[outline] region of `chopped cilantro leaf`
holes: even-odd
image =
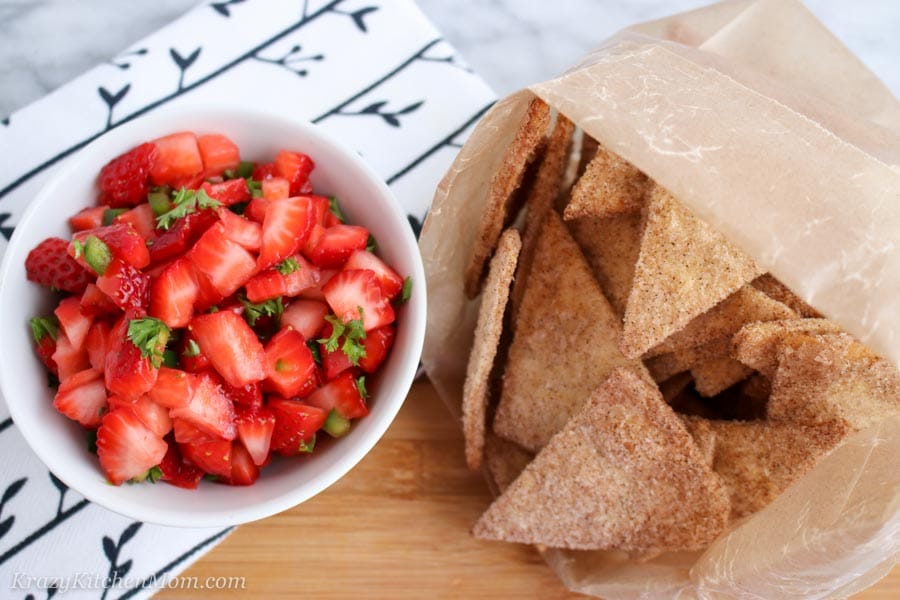
[[[366,251],[375,253],[377,250],[377,243],[373,235],[370,234],[367,241]]]
[[[29,322],[35,342],[40,342],[48,334],[53,340],[57,340],[59,322],[55,316],[50,316],[48,317],[33,317]]]
[[[363,342],[366,337],[362,316],[362,308],[360,307],[360,318],[345,322],[333,315],[324,317],[332,326],[332,332],[328,338],[321,339],[317,341],[325,345],[326,352],[335,352],[339,346],[352,365],[358,366],[359,360],[366,357],[366,352]]]
[[[339,219],[341,223],[345,223],[346,221],[338,202],[337,198],[333,196],[328,198],[329,202],[329,208],[332,213]]]
[[[215,208],[221,206],[221,203],[210,197],[203,189],[195,190],[189,190],[183,187],[175,194],[172,202],[174,207],[157,217],[157,228],[167,230],[174,224],[177,219],[182,218],[200,209]]]
[[[277,266],[277,270],[283,275],[288,275],[292,273],[301,269],[301,266],[294,257],[288,257],[282,262]]]
[[[197,357],[200,353],[200,348],[198,343],[193,339],[187,341],[187,346],[184,351],[182,355],[189,357]]]
[[[321,355],[318,342],[311,339],[306,341],[306,343],[311,352],[311,353],[316,364],[321,366],[322,362]]]
[[[163,321],[153,317],[145,317],[140,319],[134,319],[129,321],[127,333],[128,338],[141,352],[142,357],[149,359],[153,367],[160,368],[164,358],[163,353],[170,331]]]
[[[251,198],[259,198],[263,196],[262,188],[262,184],[261,182],[251,178],[247,178],[247,184],[251,194]]]
[[[284,310],[281,297],[274,298],[258,304],[252,303],[243,296],[239,296],[239,300],[243,305],[245,309],[243,315],[251,327],[255,326],[258,319],[265,316],[279,318]]]

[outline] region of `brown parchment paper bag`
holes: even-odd
[[[482,120],[439,186],[420,243],[428,276],[429,316],[423,362],[440,395],[457,416],[478,304],[464,299],[462,278],[491,176],[533,93],[542,98],[603,144],[644,171],[819,310],[893,362],[900,364],[900,108],[888,90],[800,4],[792,0],[731,1],[633,27],[609,39],[566,74],[500,100]],[[723,535],[704,553],[667,554],[643,564],[613,552],[546,551],[544,556],[570,590],[610,598],[837,598],[859,591],[885,575],[900,557],[900,418],[894,418],[854,436],[769,506]]]

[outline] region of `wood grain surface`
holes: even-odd
[[[533,599],[584,598],[567,592],[534,550],[524,546],[479,541],[469,536],[467,531],[492,500],[480,475],[466,470],[460,430],[427,382],[416,383],[396,421],[374,450],[350,473],[330,489],[302,505],[267,519],[241,527],[183,574],[203,582],[209,577],[245,577],[245,589],[228,590],[163,590],[155,596],[160,599],[191,598],[300,598],[314,600],[337,598],[454,599],[488,598]],[[878,584],[855,597],[861,600],[884,600],[900,598],[900,566]]]

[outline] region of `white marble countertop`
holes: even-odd
[[[501,95],[560,73],[601,40],[631,23],[653,19],[710,3],[706,0],[558,0],[553,3],[535,0],[418,0],[418,4],[484,79]],[[0,0],[0,117],[26,105],[170,21],[197,4],[197,0],[21,0]],[[900,2],[891,0],[806,0],[806,5],[900,97],[900,70],[895,66],[900,56]]]

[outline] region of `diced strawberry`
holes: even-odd
[[[300,295],[300,297],[305,299],[325,302],[325,297],[321,290],[339,271],[335,269],[320,269],[320,279],[317,285],[304,291]]]
[[[82,293],[87,285],[94,279],[94,275],[86,269],[68,254],[68,242],[59,238],[49,238],[43,241],[30,251],[26,258],[25,264],[27,279],[41,285],[59,290],[76,294]]]
[[[81,308],[83,313],[95,318],[113,316],[119,314],[120,310],[110,297],[98,288],[95,284],[92,283],[87,285],[81,297]]]
[[[98,179],[99,195],[99,203],[113,207],[132,207],[145,200],[149,190],[148,178],[151,172],[155,167],[155,146],[151,143],[145,143],[132,149],[126,153],[112,160],[101,169]]]
[[[242,202],[251,200],[251,194],[245,179],[239,178],[215,183],[204,182],[200,187],[206,191],[208,196],[226,206],[230,206]]]
[[[149,314],[160,319],[171,328],[178,328],[187,326],[191,319],[196,301],[200,292],[199,285],[194,274],[194,268],[191,262],[186,258],[180,258],[169,265],[150,285],[149,296]]]
[[[286,260],[292,261],[291,267],[295,269],[283,275],[279,269],[268,269],[251,278],[246,284],[247,297],[252,302],[256,303],[281,296],[293,297],[298,295],[304,291],[317,285],[319,281],[319,270],[310,264],[298,254]]]
[[[395,316],[392,306],[384,295],[380,284],[374,273],[368,270],[344,270],[335,276],[321,289],[328,303],[336,315],[344,322],[360,318],[361,309],[365,330],[369,331],[389,324],[394,321]]]
[[[198,383],[194,375],[181,370],[162,366],[159,370],[157,381],[147,394],[150,399],[161,406],[169,408],[178,408],[187,406],[191,401]]]
[[[325,221],[324,226],[326,229],[339,225],[344,224],[344,221],[335,214],[330,210],[325,213]]]
[[[220,311],[215,313],[201,315],[194,318],[190,326],[193,335],[202,351],[216,370],[230,385],[238,387],[264,379],[267,374],[265,352],[256,335],[243,318],[231,311]]]
[[[149,397],[145,395],[133,400],[128,400],[119,396],[110,396],[108,400],[111,411],[124,406],[131,409],[145,425],[159,437],[163,437],[171,431],[173,426],[172,421],[168,413],[168,409],[152,401]]]
[[[285,309],[281,317],[282,326],[290,326],[296,330],[307,340],[316,339],[326,323],[325,318],[331,311],[328,305],[324,302],[300,299],[292,302]]]
[[[286,290],[286,282],[284,276],[274,269],[267,269],[250,278],[246,284],[246,291],[248,300],[254,303],[259,303],[274,298],[283,296]]]
[[[314,211],[315,216],[314,220],[319,226],[325,227],[327,214],[331,213],[329,200],[327,197],[315,195],[310,195],[309,198]]]
[[[241,409],[237,411],[236,424],[238,438],[249,453],[256,465],[262,465],[268,458],[272,435],[275,427],[275,414],[268,408],[262,407],[258,409]]]
[[[149,301],[149,277],[131,265],[114,258],[107,268],[104,274],[98,277],[96,283],[97,288],[107,295],[116,305],[124,310],[140,314],[145,314]]]
[[[357,250],[352,253],[347,260],[344,266],[344,270],[362,270],[366,269],[372,271],[377,277],[386,297],[391,300],[400,292],[403,286],[403,278],[373,253],[363,250]]]
[[[90,235],[98,238],[105,243],[113,257],[133,266],[139,269],[146,267],[150,262],[150,256],[145,241],[130,223],[114,223],[113,225],[105,226],[89,230],[76,232],[73,236],[73,240],[84,243]],[[74,243],[68,247],[69,254],[74,257],[78,253]],[[79,261],[83,260],[84,256],[80,256]]]
[[[266,385],[284,397],[290,397],[306,395],[315,387],[315,361],[301,334],[292,328],[288,327],[280,330],[268,343],[265,348],[268,372]]]
[[[273,397],[268,400],[268,407],[274,412],[276,421],[271,442],[271,450],[279,454],[289,456],[299,454],[304,451],[304,447],[312,440],[316,433],[323,425],[327,416],[327,412],[319,408],[296,401]]]
[[[58,375],[58,369],[56,364],[52,358],[57,348],[57,344],[56,340],[59,334],[59,326],[53,318],[43,317],[35,317],[30,320],[30,326],[33,339],[35,343],[35,349],[39,358],[49,372],[54,375]]]
[[[315,223],[310,231],[310,233],[305,243],[301,249],[303,255],[311,260],[316,247],[322,238],[326,229],[324,225],[317,223]]]
[[[290,195],[293,196],[300,194],[308,194],[312,192],[312,186],[309,181],[309,177],[315,166],[313,161],[308,155],[301,153],[282,150],[276,155],[275,162],[276,170],[279,176],[284,178],[289,182],[290,188]]]
[[[109,324],[104,321],[95,321],[91,326],[85,341],[85,347],[91,366],[101,372],[105,371],[105,364],[111,328]]]
[[[240,162],[240,153],[238,147],[229,138],[219,134],[210,134],[197,137],[197,143],[204,169],[204,176],[208,178],[216,175],[220,175],[226,170],[232,170],[237,168]]]
[[[248,250],[255,251],[259,251],[262,240],[262,229],[259,223],[244,218],[223,207],[218,210],[219,216],[223,225],[226,237]]]
[[[257,266],[262,269],[272,266],[290,256],[294,255],[303,245],[313,225],[314,214],[309,199],[304,197],[297,197],[273,202],[267,207],[263,224],[262,243]]]
[[[199,429],[188,420],[177,418],[172,418],[173,424],[173,434],[176,441],[180,444],[189,444],[198,442],[202,442],[217,438]]]
[[[274,163],[255,164],[252,173],[252,179],[261,182],[265,180],[277,176],[277,171]]]
[[[229,385],[227,382],[222,382],[222,388],[224,392],[234,403],[246,408],[252,409],[259,408],[263,403],[262,388],[260,382],[256,382],[238,387]]]
[[[340,347],[343,342],[343,336],[339,342],[339,346],[333,351],[328,351],[325,344],[319,344],[322,367],[324,371],[326,380],[334,380],[340,374],[353,366],[350,360]],[[329,322],[323,330],[322,337],[326,338],[330,336],[333,328]]]
[[[69,218],[69,223],[73,231],[78,231],[96,228],[102,226],[103,220],[103,216],[108,207],[104,206],[98,206],[96,207],[89,207],[82,210]]]
[[[116,217],[115,222],[130,224],[143,240],[153,240],[156,236],[156,219],[155,214],[149,203],[145,202]],[[148,252],[148,261],[149,259],[149,250]]]
[[[217,223],[204,233],[188,255],[198,271],[206,276],[219,293],[224,296],[228,296],[235,292],[256,270],[256,262],[253,256],[245,249],[228,238],[221,223]]]
[[[177,219],[170,229],[160,234],[150,247],[151,260],[155,263],[161,263],[178,257],[192,247],[205,231],[219,220],[215,210],[207,209],[191,213],[184,217]]]
[[[166,442],[153,433],[134,413],[130,408],[124,407],[108,412],[103,418],[97,433],[97,453],[102,467],[111,483],[118,485],[130,479],[144,475],[151,468],[159,464],[167,450]]]
[[[290,185],[288,180],[280,177],[273,177],[262,180],[262,188],[263,198],[271,201],[285,199],[290,197]]]
[[[105,384],[111,394],[120,396],[129,400],[135,399],[147,393],[154,385],[158,376],[158,369],[153,367],[148,357],[143,357],[140,350],[127,336],[129,321],[128,317],[123,317],[112,330],[108,339],[108,352],[105,364]]]
[[[196,136],[190,132],[182,132],[169,135],[155,140],[156,152],[149,174],[151,182],[155,185],[169,185],[184,184],[185,181],[202,173],[204,167]]]
[[[190,328],[183,330],[183,336],[178,349],[179,363],[182,368],[189,373],[198,373],[211,368],[210,362]]]
[[[259,468],[252,458],[248,450],[238,443],[234,443],[232,448],[231,463],[231,473],[229,477],[223,478],[222,482],[229,485],[242,486],[248,486],[253,484],[259,477]]]
[[[93,317],[83,313],[81,309],[80,298],[75,296],[71,296],[61,300],[54,313],[63,332],[75,348],[82,349],[89,330],[93,321]]]
[[[372,374],[376,372],[386,358],[393,344],[395,336],[395,328],[391,325],[368,331],[364,341],[364,345],[366,356],[360,359],[359,366],[367,373]]]
[[[232,442],[227,440],[215,438],[209,438],[202,441],[179,445],[179,449],[185,461],[201,469],[208,474],[226,478],[231,477],[232,448]]]
[[[233,404],[225,395],[215,378],[207,373],[197,375],[197,385],[191,399],[190,403],[182,407],[170,409],[170,417],[187,420],[207,434],[230,440],[235,438],[236,432],[234,421],[235,414]]]
[[[63,332],[59,332],[56,341],[56,349],[52,356],[52,360],[57,367],[58,378],[60,382],[64,382],[70,377],[76,373],[90,367],[89,357],[85,348],[75,348]]]
[[[325,229],[317,244],[310,254],[310,258],[315,265],[321,268],[340,268],[354,251],[366,249],[369,236],[368,230],[363,227],[342,224]]]
[[[176,443],[170,442],[166,453],[159,465],[161,473],[161,480],[178,487],[189,489],[196,489],[203,476],[204,472],[200,469],[192,465],[185,463]]]
[[[203,312],[225,300],[225,296],[218,291],[207,276],[194,267],[194,274],[199,287],[198,297],[195,303],[195,312]]]
[[[307,398],[307,402],[322,409],[327,413],[333,409],[348,419],[360,418],[368,415],[368,409],[360,393],[353,372],[346,371],[336,378],[317,390]]]
[[[61,383],[52,405],[61,413],[73,420],[77,421],[83,426],[93,428],[98,426],[107,408],[107,393],[101,378],[101,373],[92,368],[88,368],[73,375]]]
[[[253,198],[248,204],[243,214],[249,219],[261,224],[263,223],[265,217],[265,213],[271,201],[261,197]]]

